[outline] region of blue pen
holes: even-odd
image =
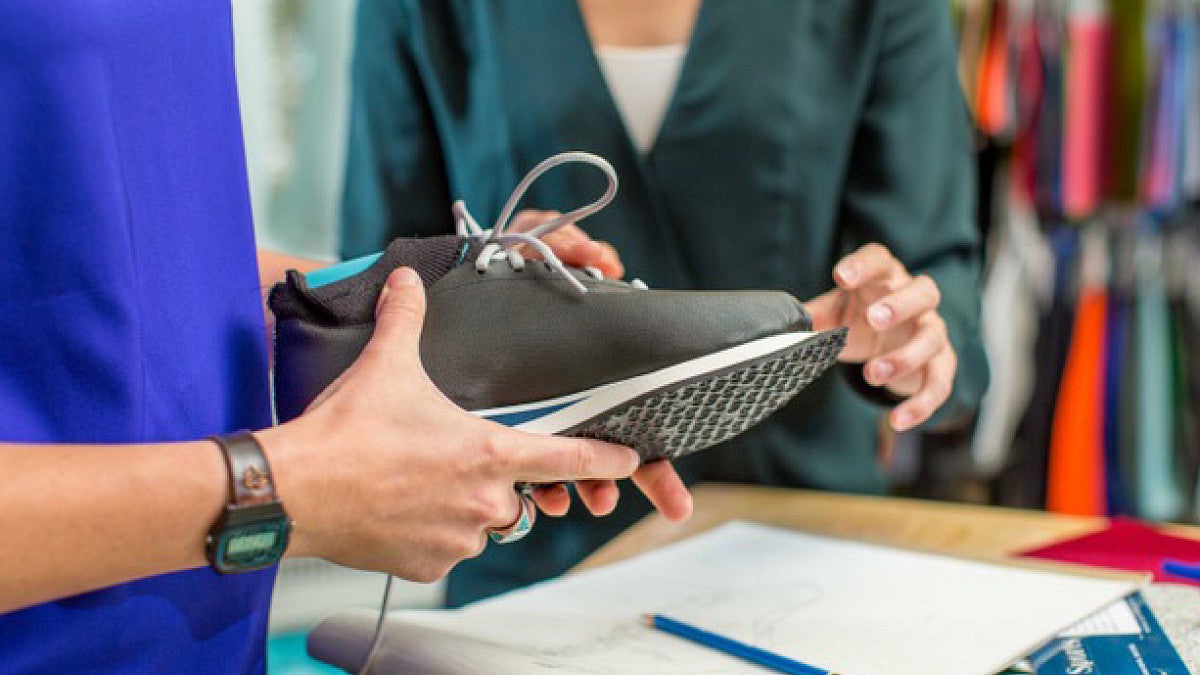
[[[1200,564],[1191,564],[1173,560],[1164,560],[1161,564],[1161,568],[1163,572],[1188,579],[1192,581],[1200,582]]]
[[[836,675],[830,671],[804,664],[784,656],[742,643],[689,625],[662,615],[646,614],[644,618],[647,625],[693,642],[780,672],[801,675]]]

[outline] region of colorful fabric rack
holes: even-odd
[[[994,189],[987,288],[984,294],[984,327],[995,378],[981,410],[974,448],[979,470],[993,477],[997,502],[1083,515],[1134,515],[1155,520],[1200,520],[1200,254],[1200,2],[1190,0],[959,0],[960,68],[967,100],[983,136],[1006,151],[1006,164]]]

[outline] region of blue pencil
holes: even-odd
[[[1185,578],[1194,581],[1200,582],[1200,565],[1172,560],[1164,560],[1161,564],[1161,570],[1166,573]]]
[[[742,643],[689,625],[662,615],[646,614],[644,618],[647,625],[679,637],[696,643],[780,672],[798,675],[836,675],[824,669],[804,664],[784,656]]]

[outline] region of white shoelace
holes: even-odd
[[[495,261],[506,260],[514,270],[524,270],[525,260],[515,247],[526,245],[537,251],[548,265],[563,276],[582,295],[588,290],[568,269],[541,238],[571,223],[576,223],[606,207],[614,199],[618,186],[617,174],[609,162],[601,157],[587,152],[573,151],[558,154],[548,158],[537,165],[523,178],[510,195],[492,229],[486,231],[473,218],[462,200],[456,201],[452,207],[458,234],[482,240],[485,246],[475,261],[476,269],[482,273]],[[507,232],[519,202],[537,179],[554,168],[571,163],[582,163],[596,167],[604,173],[608,183],[605,192],[594,202],[551,219],[526,232]],[[599,271],[588,269],[589,274],[599,280]]]

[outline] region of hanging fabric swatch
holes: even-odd
[[[1200,470],[1200,361],[1197,350],[1200,340],[1200,327],[1197,323],[1200,307],[1200,268],[1197,264],[1200,259],[1200,234],[1193,224],[1186,220],[1176,223],[1165,236],[1163,271],[1169,304],[1172,344],[1173,403],[1175,424],[1176,472],[1182,479],[1186,501],[1190,500],[1187,509],[1194,520],[1200,512],[1200,500],[1194,490]]]
[[[988,36],[991,12],[996,0],[957,0],[954,4],[959,18],[958,65],[959,78],[965,98],[973,118],[978,119],[978,84],[981,74],[981,62]]]
[[[1187,78],[1185,64],[1181,63],[1182,33],[1178,27],[1179,19],[1173,12],[1164,12],[1153,19],[1153,33],[1155,40],[1154,85],[1152,95],[1153,113],[1148,115],[1143,175],[1143,202],[1152,211],[1160,214],[1169,212],[1178,201],[1179,171]]]
[[[1092,215],[1099,205],[1104,182],[1105,132],[1107,128],[1107,81],[1109,74],[1110,25],[1104,0],[1073,0],[1067,19],[1066,106],[1062,137],[1063,207],[1066,217],[1080,219]]]
[[[1016,123],[1010,167],[1010,197],[1019,204],[1013,208],[1023,208],[1036,203],[1038,171],[1038,132],[1043,95],[1043,63],[1035,12],[1031,0],[1021,0],[1014,5],[1012,34],[1015,44],[1015,103]]]
[[[1034,347],[1034,361],[1038,367],[1029,401],[1015,432],[1011,461],[1000,477],[998,490],[1006,504],[1027,508],[1046,508],[1048,454],[1055,405],[1071,340],[1071,328],[1074,321],[1075,309],[1072,293],[1075,264],[1078,246],[1078,235],[1074,228],[1056,226],[1050,228],[1048,237],[1052,254],[1053,290],[1051,303],[1039,320],[1037,337]]]
[[[1117,0],[1109,5],[1113,37],[1111,65],[1109,73],[1111,79],[1109,99],[1111,103],[1110,123],[1107,135],[1109,152],[1108,191],[1110,196],[1129,202],[1137,196],[1137,184],[1139,148],[1147,90],[1146,73],[1146,0]]]
[[[1162,262],[1161,242],[1144,234],[1139,244],[1137,267],[1136,329],[1138,337],[1136,367],[1137,395],[1136,443],[1137,515],[1146,519],[1160,521],[1177,519],[1182,515],[1183,501],[1180,486],[1175,473],[1171,369],[1171,335],[1168,303],[1161,274]]]
[[[1003,238],[989,272],[982,296],[981,332],[989,358],[992,382],[981,403],[972,446],[976,470],[987,476],[995,475],[1009,461],[1017,424],[1030,399],[1037,374],[1033,358],[1040,307],[1049,307],[1050,293],[1038,287],[1050,285],[1034,277],[1048,275],[1054,259],[1038,227],[1030,205],[1014,199],[1008,206],[1008,217],[1001,223]]]
[[[994,137],[1006,136],[1011,133],[1013,110],[1010,83],[1011,56],[1010,13],[1008,1],[998,1],[991,4],[990,22],[980,59],[975,111],[977,124],[984,133]]]
[[[1183,108],[1181,112],[1181,134],[1183,138],[1181,155],[1180,182],[1179,190],[1184,198],[1193,199],[1200,197],[1200,65],[1196,62],[1200,54],[1197,43],[1198,29],[1198,14],[1195,7],[1190,4],[1180,9],[1181,14],[1178,23],[1181,74],[1179,76],[1181,91],[1180,101]]]
[[[1081,285],[1070,346],[1055,408],[1051,433],[1046,508],[1052,512],[1076,515],[1105,515],[1107,508],[1104,431],[1106,340],[1108,298],[1106,289],[1108,256],[1104,233],[1096,226],[1083,233],[1081,259]]]
[[[1062,167],[1064,104],[1064,83],[1063,64],[1064,37],[1062,29],[1065,20],[1057,3],[1038,4],[1037,26],[1038,34],[1037,40],[1042,68],[1042,84],[1036,131],[1036,175],[1035,192],[1039,215],[1049,218],[1060,218],[1064,213],[1062,197]]]
[[[1107,506],[1106,511],[1109,516],[1126,515],[1130,512],[1128,499],[1130,478],[1123,434],[1127,431],[1128,423],[1121,407],[1127,402],[1122,394],[1128,387],[1128,357],[1131,348],[1128,328],[1131,312],[1132,279],[1126,279],[1126,273],[1132,274],[1131,246],[1133,242],[1126,232],[1115,225],[1110,241],[1111,257],[1113,263],[1110,279],[1105,347],[1104,404],[1103,424]]]

